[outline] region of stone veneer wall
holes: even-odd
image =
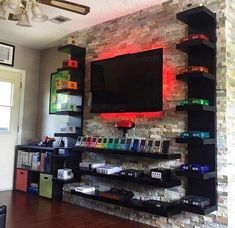
[[[235,4],[234,0],[227,0],[226,3],[226,45],[226,66],[227,70],[226,77],[227,78],[226,83],[226,94],[227,98],[226,100],[227,104],[226,116],[228,141],[227,145],[228,149],[228,164],[227,168],[228,182],[228,209],[229,227],[235,227],[235,195],[234,186],[235,188],[235,154],[234,150],[235,146],[235,105],[234,107],[235,101],[235,15]]]
[[[181,161],[158,162],[147,159],[130,158],[123,156],[105,156],[104,158],[113,164],[121,164],[125,167],[139,168],[147,170],[153,167],[166,167],[173,168],[177,166],[187,158],[186,146],[174,144],[174,139],[178,134],[186,129],[186,114],[175,112],[175,106],[178,101],[187,97],[187,88],[185,83],[175,80],[175,75],[178,69],[187,65],[187,56],[175,48],[175,44],[183,37],[187,35],[187,26],[176,19],[176,13],[202,4],[217,13],[217,111],[218,161],[218,211],[206,216],[202,216],[184,212],[171,218],[158,217],[153,215],[90,200],[70,195],[68,192],[70,187],[65,185],[63,199],[69,202],[105,212],[158,227],[193,227],[197,228],[208,227],[228,227],[228,209],[227,205],[228,189],[228,176],[224,169],[227,167],[227,138],[226,133],[233,130],[227,130],[226,119],[232,116],[226,116],[227,103],[232,102],[233,97],[231,94],[231,100],[226,99],[226,89],[233,84],[232,75],[228,69],[227,75],[231,77],[231,82],[228,86],[225,77],[227,71],[226,60],[227,56],[233,65],[232,58],[233,54],[229,51],[226,54],[225,23],[225,13],[226,7],[225,0],[217,0],[195,1],[182,0],[178,2],[173,1],[169,1],[159,6],[153,7],[79,31],[74,34],[77,38],[79,45],[87,48],[86,64],[86,73],[84,134],[106,136],[121,136],[121,132],[114,129],[114,123],[118,118],[117,116],[111,119],[105,119],[97,114],[90,114],[89,110],[90,102],[90,61],[126,53],[131,51],[135,52],[162,47],[164,48],[164,77],[163,81],[164,97],[164,112],[162,117],[153,119],[142,116],[135,119],[136,124],[136,128],[130,132],[129,136],[142,137],[148,138],[151,135],[158,135],[172,139],[173,144],[171,148],[172,152],[178,152],[182,153],[182,157]],[[145,199],[160,199],[166,201],[183,196],[185,182],[182,186],[166,190],[153,188],[153,187],[115,181],[90,177],[83,177],[84,182],[96,185],[103,185],[119,187],[125,186],[125,188],[135,192],[136,196]],[[102,155],[93,154],[89,155],[94,158],[102,158]],[[192,4],[188,8],[187,4]]]

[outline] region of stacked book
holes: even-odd
[[[19,149],[18,153],[17,166],[17,168],[21,168],[38,171],[43,172],[50,172],[51,170],[52,156],[52,152],[38,153],[40,152],[28,152],[20,151]]]

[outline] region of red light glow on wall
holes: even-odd
[[[164,48],[162,44],[147,45],[143,47],[136,46],[133,44],[127,47],[126,46],[122,48],[117,46],[118,47],[113,47],[108,50],[107,49],[100,54],[97,59],[98,60],[110,58],[120,55],[133,53],[145,51],[153,49],[162,48]],[[127,113],[103,113],[102,112],[101,117],[106,120],[128,119],[134,120],[136,118],[162,118],[164,112],[129,112]],[[169,64],[164,64],[164,49],[163,50],[163,105],[164,107],[164,102],[170,97],[171,93],[174,76],[175,75],[173,66]]]
[[[161,118],[163,116],[163,112],[129,112],[131,113],[127,112],[129,113],[102,113],[101,116],[103,119],[108,120],[126,119],[133,120],[137,118]]]
[[[170,97],[172,93],[172,88],[175,78],[175,73],[174,69],[172,65],[166,63],[165,65],[163,61],[163,102],[167,101]]]
[[[102,54],[99,54],[96,60],[101,60],[110,58],[121,55],[130,54],[140,52],[142,52],[154,49],[163,48],[163,45],[155,43],[154,45],[146,45],[143,47],[142,45],[141,47],[134,44],[126,45],[125,44],[122,48],[121,44],[119,47],[118,45],[114,47],[110,47],[105,49],[106,50],[102,50],[98,51]]]

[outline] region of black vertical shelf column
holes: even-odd
[[[68,137],[70,146],[75,145],[77,137],[80,135],[83,135],[83,120],[84,98],[84,87],[85,69],[85,65],[86,49],[81,47],[69,44],[70,45],[63,46],[58,48],[58,51],[65,53],[70,55],[70,59],[78,61],[78,68],[64,67],[58,69],[58,71],[69,71],[70,76],[72,81],[76,81],[78,84],[78,90],[73,90],[67,89],[57,90],[57,93],[61,93],[76,96],[81,97],[81,104],[80,109],[78,112],[70,113],[72,112],[62,113],[58,113],[56,114],[63,115],[68,115],[69,117],[69,123],[76,126],[79,122],[80,120],[80,126],[76,133],[75,134],[57,133],[54,134],[55,137]]]
[[[216,172],[216,176],[206,179],[199,179],[192,177],[188,177],[187,194],[190,195],[195,195],[204,196],[210,198],[211,204],[209,208],[203,209],[182,205],[182,210],[205,215],[217,209],[217,170],[216,129],[216,15],[204,6],[201,6],[176,14],[177,19],[187,24],[188,26],[188,35],[193,34],[201,34],[206,35],[209,39],[209,41],[201,40],[190,40],[177,44],[176,48],[188,54],[188,66],[202,66],[208,68],[210,77],[204,77],[202,73],[190,73],[178,75],[175,77],[179,80],[187,81],[188,85],[188,98],[200,98],[209,100],[209,105],[211,106],[211,110],[206,112],[203,108],[199,110],[187,109],[183,111],[188,111],[188,131],[206,131],[210,132],[210,138],[213,139],[212,143],[201,143],[200,140],[197,142],[190,140],[186,140],[176,139],[176,142],[181,143],[188,143],[188,163],[197,163],[206,164],[210,166],[212,172]]]

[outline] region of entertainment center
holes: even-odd
[[[120,181],[123,189],[112,188],[104,191],[97,186],[90,192],[77,191],[72,186],[71,195],[107,203],[165,217],[169,217],[178,214],[182,211],[186,211],[201,215],[205,215],[217,210],[217,193],[216,189],[217,181],[216,122],[216,96],[215,92],[216,80],[216,15],[204,7],[198,7],[177,14],[177,18],[188,25],[188,37],[177,44],[175,48],[188,54],[188,68],[176,75],[176,79],[188,84],[188,99],[181,101],[176,107],[177,112],[187,112],[188,120],[188,131],[182,133],[175,139],[176,143],[182,143],[187,144],[187,163],[175,169],[171,168],[172,178],[167,180],[158,180],[159,176],[167,175],[167,168],[160,172],[157,162],[162,163],[166,161],[180,159],[180,153],[151,150],[155,141],[160,141],[165,139],[154,139],[150,144],[151,138],[137,137],[119,138],[113,135],[94,136],[90,135],[84,136],[81,128],[76,146],[70,147],[67,155],[58,155],[59,148],[48,148],[19,146],[18,150],[43,153],[48,150],[53,152],[53,168],[50,173],[53,181],[53,199],[61,199],[63,185],[69,183],[75,183],[79,186],[84,177],[101,178],[105,181],[114,180]],[[94,115],[98,113],[154,111],[162,111],[162,85],[163,48],[123,55],[108,59],[91,62],[91,74],[92,106],[91,111]],[[117,160],[132,158],[137,160],[146,159],[156,162],[156,172],[152,176],[153,169],[146,171],[133,169],[124,169],[117,173],[107,174],[100,172],[89,163],[86,169],[82,168],[80,164],[87,162],[82,159],[90,154],[101,155],[101,157],[112,156]],[[181,181],[176,176],[187,178],[186,197],[181,200],[168,202],[154,199],[133,197],[132,192],[125,189],[126,183],[132,183],[138,190],[138,185],[157,188],[171,188],[181,186]],[[57,169],[70,168],[74,174],[74,178],[70,180],[57,180]],[[132,62],[124,66],[125,70],[129,70],[130,79],[121,71],[121,67],[116,71],[111,67],[107,69],[108,65],[126,62],[128,58]],[[151,70],[157,71],[157,77],[152,81]],[[130,89],[130,96],[126,103],[122,99],[128,96],[126,88]],[[148,70],[149,79],[143,80],[142,76]],[[134,60],[139,57],[147,60],[143,63]],[[68,134],[56,133],[55,136],[72,136]],[[139,99],[140,103],[134,102],[132,106],[133,99]],[[138,80],[133,77],[132,73],[138,75]],[[125,78],[124,82],[120,80],[121,75]],[[107,80],[107,75],[112,75],[111,79]],[[83,122],[83,110],[80,117]],[[77,49],[74,45],[69,47],[73,49]],[[108,144],[104,147],[98,144]],[[64,46],[61,50],[68,50]],[[107,83],[113,85],[108,88]],[[108,167],[101,167],[106,171]],[[85,61],[85,55],[83,59],[78,61]],[[156,87],[150,88],[155,83]],[[123,88],[124,93],[119,92]],[[82,139],[85,144],[81,145]],[[28,169],[29,173],[34,171]],[[146,90],[141,90],[142,86]]]

